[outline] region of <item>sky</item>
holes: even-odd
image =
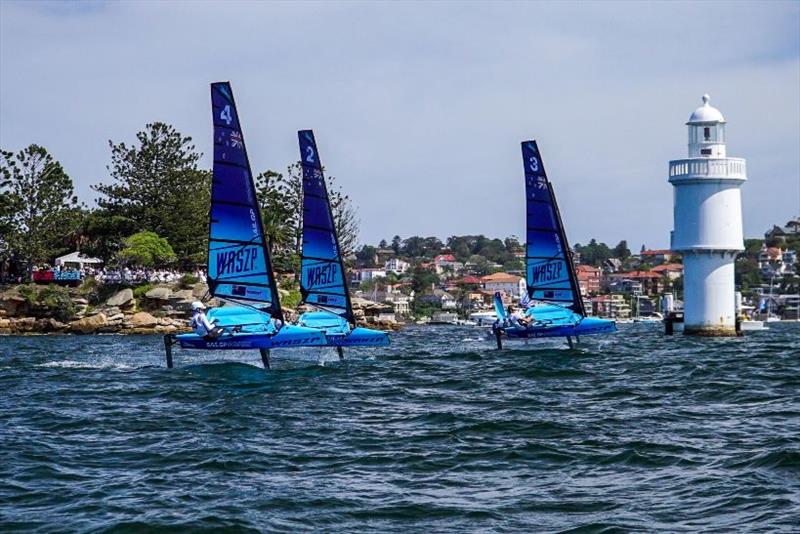
[[[163,120],[193,138],[209,169],[212,141],[209,82],[229,80],[232,84],[254,173],[281,168],[298,159],[296,130],[314,128],[323,164],[353,200],[361,221],[361,242],[372,243],[394,236],[483,234],[494,237],[524,236],[524,187],[519,142],[537,138],[571,243],[628,241],[630,247],[668,248],[672,222],[672,186],[667,182],[668,160],[687,157],[686,121],[706,92],[727,119],[728,156],[747,158],[748,180],[742,189],[745,237],[754,237],[800,213],[800,2],[532,2],[214,2],[210,1],[46,2],[0,0],[0,148],[16,151],[34,142],[47,148],[66,168],[82,201],[93,205],[92,183],[108,182],[109,140],[131,142],[147,123]]]

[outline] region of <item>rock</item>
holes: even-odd
[[[20,317],[26,315],[30,309],[30,306],[28,302],[24,297],[17,293],[12,292],[2,295],[0,298],[0,308],[6,311],[7,315],[13,317]]]
[[[82,318],[71,322],[69,326],[69,330],[76,333],[85,334],[92,333],[107,325],[107,318],[105,314],[101,313],[97,313],[97,314]]]
[[[77,306],[87,306],[89,303],[87,299],[76,297],[77,298],[72,298],[72,302]]]
[[[202,283],[195,284],[192,289],[193,298],[200,299],[204,297],[207,293],[209,289],[207,283]]]
[[[124,307],[133,301],[134,297],[132,289],[128,288],[119,291],[114,295],[107,300],[106,303],[108,306],[119,307]]]
[[[122,324],[125,319],[125,315],[122,312],[113,315],[107,316],[107,323],[110,325],[117,325]]]
[[[157,287],[148,291],[145,295],[146,299],[157,300],[168,300],[172,293],[171,289],[167,287]]]
[[[179,300],[194,300],[195,298],[192,290],[184,289],[186,290],[180,290],[172,293],[169,299],[172,300],[174,299]]]
[[[12,324],[12,328],[18,332],[31,332],[35,330],[36,319],[32,317],[23,317],[15,320]]]
[[[9,329],[11,326],[11,320],[9,319],[4,318],[0,318],[0,329]]]
[[[134,328],[145,328],[154,327],[159,324],[160,320],[149,313],[145,312],[138,312],[128,318],[127,323],[131,325]]]
[[[64,324],[57,320],[52,318],[46,318],[37,320],[35,326],[36,331],[43,332],[58,332],[63,331],[67,329],[68,325]]]

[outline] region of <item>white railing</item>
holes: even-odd
[[[724,158],[720,159],[708,158],[689,158],[691,159],[674,160],[669,162],[669,177],[678,179],[685,178],[721,178],[746,179],[746,160],[741,158]]]

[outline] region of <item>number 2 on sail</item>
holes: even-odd
[[[314,156],[314,151],[312,147],[307,145],[306,150],[306,161],[310,163],[315,163]]]

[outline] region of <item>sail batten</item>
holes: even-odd
[[[211,83],[212,114],[214,133],[213,176],[212,180],[208,253],[208,270],[209,291],[212,296],[231,301],[252,303],[278,319],[283,319],[268,246],[264,232],[253,178],[233,94],[229,82]]]
[[[327,188],[314,136],[311,130],[298,131],[303,177],[303,241],[300,285],[303,302],[337,315],[354,324],[354,319],[347,285],[343,259],[341,255]]]
[[[568,308],[577,313],[586,316],[569,248],[552,186],[548,180],[536,141],[524,141],[522,145],[522,150],[526,192],[526,278],[529,299],[550,303]]]

